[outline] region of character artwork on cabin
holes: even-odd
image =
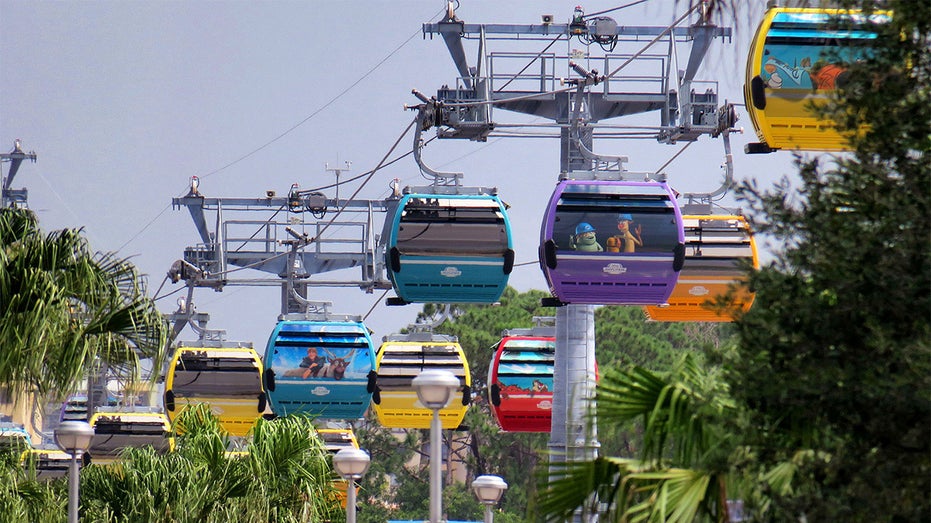
[[[586,222],[581,222],[576,227],[575,234],[570,236],[570,245],[573,250],[593,252],[600,252],[605,250],[597,241],[595,228],[590,224]]]
[[[299,377],[305,379],[312,377],[326,377],[329,372],[329,366],[327,360],[324,356],[318,354],[318,349],[315,347],[308,347],[306,356],[302,358],[298,368],[289,370],[284,373],[284,377]]]
[[[636,252],[636,247],[643,245],[641,234],[643,228],[639,224],[631,231],[630,225],[633,220],[632,215],[627,213],[618,214],[617,221],[617,227],[620,234],[609,237],[606,241],[607,250],[610,252],[615,252],[632,253]]]

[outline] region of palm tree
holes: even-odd
[[[637,366],[626,371],[608,370],[597,385],[597,414],[601,423],[623,423],[633,420],[642,422],[643,438],[639,459],[600,456],[592,461],[567,463],[539,494],[537,509],[542,519],[551,520],[566,519],[579,512],[601,514],[605,521],[658,522],[728,521],[727,491],[730,456],[737,450],[737,438],[730,423],[738,414],[726,388],[714,373],[703,368],[692,354],[688,354],[670,374],[664,377]]]
[[[140,359],[151,359],[154,370],[162,367],[166,349],[167,325],[152,300],[146,296],[144,282],[132,264],[111,254],[93,254],[80,229],[65,229],[43,236],[34,213],[20,209],[0,209],[0,385],[13,392],[34,391],[42,397],[53,391],[59,393],[71,391],[95,361],[123,369],[135,378],[140,367]]]
[[[82,512],[87,521],[197,522],[311,522],[328,521],[341,511],[338,500],[331,492],[333,476],[328,464],[328,454],[321,440],[317,437],[310,419],[291,416],[270,421],[259,419],[244,453],[228,453],[230,440],[205,404],[186,407],[175,421],[175,431],[181,433],[174,453],[159,455],[150,448],[132,448],[125,450],[117,466],[89,466],[82,473]]]

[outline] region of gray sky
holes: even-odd
[[[24,164],[12,185],[29,189],[29,202],[45,231],[83,226],[94,248],[128,257],[148,276],[152,292],[159,288],[171,263],[199,241],[187,211],[170,209],[171,198],[185,194],[191,176],[201,177],[200,192],[211,197],[260,197],[269,189],[285,195],[293,182],[307,188],[331,184],[336,178],[323,167],[353,162],[349,177],[374,168],[415,115],[403,105],[418,103],[411,88],[432,96],[443,84],[453,84],[457,75],[442,39],[423,39],[421,23],[437,20],[446,3],[441,1],[113,1],[0,1],[0,150],[10,151],[15,138],[39,155],[37,164]],[[535,261],[543,209],[555,184],[559,165],[558,140],[507,138],[481,143],[448,140],[431,142],[422,154],[430,167],[465,172],[465,185],[495,186],[511,207],[518,263]],[[211,327],[227,330],[229,339],[252,341],[261,352],[280,312],[279,289],[228,287],[221,293],[201,289],[194,295],[199,311],[211,313]],[[742,103],[742,77],[752,24],[761,18],[766,2],[758,1],[741,16],[731,43],[715,42],[699,79],[718,81],[720,99]],[[551,1],[462,0],[456,14],[467,23],[539,23],[541,13],[553,14],[557,22],[569,21],[575,3]],[[714,190],[722,179],[723,145],[704,136],[666,169],[671,184],[681,192]],[[748,118],[741,107],[739,123],[747,132],[732,137],[737,179],[754,177],[766,184],[794,171],[789,152],[759,157],[743,155],[743,144],[755,140]],[[595,141],[596,152],[629,156],[632,171],[656,170],[680,149],[646,140]],[[652,0],[611,14],[620,25],[667,25],[673,18],[674,1]],[[407,158],[378,173],[359,196],[371,199],[385,198],[391,178],[413,185],[425,185],[412,158]],[[365,315],[381,296],[351,289],[321,289],[310,298],[334,302],[334,312]],[[379,304],[366,321],[378,340],[412,322],[421,305],[389,308]],[[509,283],[520,291],[546,288],[536,262],[515,269]],[[583,4],[589,14],[627,4],[598,1]],[[496,110],[496,121],[523,121],[520,116]],[[358,278],[358,269],[331,273],[327,278]],[[158,301],[163,312],[174,310],[177,295]],[[412,137],[406,136],[393,156],[411,150]],[[359,187],[354,183],[339,189],[343,198]],[[513,51],[506,42],[496,42],[496,50]],[[475,45],[465,50],[471,61],[476,57]],[[166,283],[161,295],[179,288]],[[645,116],[658,125],[658,113]],[[251,279],[267,276],[252,270]],[[521,49],[541,50],[539,43]]]

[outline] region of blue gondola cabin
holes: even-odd
[[[386,251],[388,274],[400,301],[404,303],[492,303],[498,300],[505,288],[515,260],[509,223],[505,205],[496,195],[484,194],[406,194],[400,200],[389,233]]]
[[[332,419],[361,419],[371,402],[371,381],[375,364],[375,353],[369,331],[361,321],[321,321],[284,319],[277,324],[270,337],[265,354],[265,386],[272,410],[278,417],[296,413],[304,413],[313,417]]]

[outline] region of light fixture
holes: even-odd
[[[472,483],[472,489],[476,497],[485,507],[485,523],[492,523],[493,519],[493,513],[492,508],[500,499],[508,485],[501,477],[493,475],[483,475],[474,479]]]
[[[416,392],[420,403],[426,408],[435,411],[446,407],[455,391],[460,385],[459,379],[452,373],[448,371],[431,369],[422,372],[412,380],[412,385]]]
[[[430,523],[440,523],[442,516],[442,510],[441,463],[442,459],[441,444],[441,434],[442,428],[439,414],[440,410],[447,406],[453,394],[460,386],[459,379],[450,371],[429,369],[422,372],[412,380],[412,385],[416,392],[420,403],[425,407],[433,411],[430,434]]]
[[[333,465],[339,475],[347,480],[347,500],[346,504],[347,512],[347,523],[355,523],[356,519],[356,494],[355,481],[359,479],[365,474],[369,467],[370,463],[370,456],[366,451],[354,448],[345,448],[338,451],[333,457]]]
[[[95,433],[94,429],[86,421],[63,421],[54,432],[54,438],[58,448],[71,455],[71,462],[69,468],[69,502],[68,519],[69,523],[78,523],[79,481],[79,467],[78,460],[90,446]]]
[[[357,480],[361,478],[368,470],[370,463],[370,456],[366,451],[354,448],[344,448],[337,452],[333,457],[333,465],[339,475],[343,478]]]

